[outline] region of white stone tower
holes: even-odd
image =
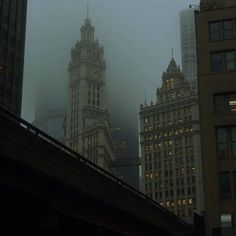
[[[69,75],[68,92],[68,99],[66,123],[66,144],[74,150],[110,172],[112,172],[112,164],[115,158],[113,141],[111,136],[109,116],[107,106],[106,77],[105,79],[106,65],[103,55],[104,53],[103,48],[94,37],[94,29],[89,18],[84,20],[84,24],[81,28],[81,38],[71,50],[71,59],[68,68]]]

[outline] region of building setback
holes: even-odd
[[[182,67],[183,73],[185,77],[188,81],[190,81],[192,89],[197,92],[197,66],[196,45],[195,27],[194,10],[198,9],[199,8],[195,7],[191,8],[185,9],[180,12],[180,27],[181,45]]]
[[[105,169],[112,172],[113,164],[115,157],[114,143],[111,135],[110,120],[107,105],[106,78],[105,79],[106,64],[103,56],[104,52],[98,41],[94,39],[94,28],[91,24],[91,21],[87,18],[84,24],[81,28],[81,38],[71,50],[71,60],[68,69],[69,74],[68,95],[66,126],[66,144],[73,149]]]
[[[236,235],[236,0],[214,1],[206,0],[201,2],[199,11],[195,12],[196,24],[196,34],[198,65],[198,72],[201,126],[202,160],[203,167],[205,210],[205,223],[207,236],[218,235]]]
[[[4,106],[16,114],[20,116],[21,112],[22,90],[23,73],[24,57],[25,35],[26,25],[26,18],[27,0],[1,0],[0,3],[0,105]]]
[[[141,154],[142,176],[142,191],[162,205],[188,222],[192,222],[193,214],[195,211],[201,213],[203,208],[201,170],[200,153],[198,98],[192,91],[188,81],[184,79],[182,72],[173,59],[172,59],[167,69],[163,74],[161,88],[157,88],[156,95],[157,100],[155,105],[141,105],[140,110],[140,136]]]

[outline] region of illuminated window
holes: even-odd
[[[186,200],[184,198],[182,201],[182,205],[185,205],[186,204]]]
[[[188,204],[191,205],[192,205],[193,202],[191,198],[189,199],[188,200]]]
[[[232,222],[233,222],[232,218],[232,214],[230,213],[223,213],[225,214],[221,214],[220,219],[221,223],[221,227],[232,227]]]
[[[215,113],[220,114],[235,113],[236,111],[236,93],[231,93],[229,94],[224,94],[214,95],[214,107]]]
[[[181,206],[182,205],[182,201],[180,200],[177,201],[178,206]]]

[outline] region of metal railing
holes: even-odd
[[[187,227],[192,229],[192,226],[159,204],[143,193],[126,183],[121,180],[107,171],[101,167],[95,164],[86,158],[77,153],[65,145],[61,143],[46,133],[42,131],[23,119],[17,116],[13,113],[1,105],[0,106],[0,115],[1,117],[5,117],[7,118],[18,125],[24,128],[38,137],[42,138],[57,147],[74,157],[77,160],[104,175],[114,182],[115,183],[120,185],[126,189],[134,193],[138,196],[144,199],[151,204],[167,214],[169,216],[173,218],[180,223],[186,226]]]

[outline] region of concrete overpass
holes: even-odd
[[[192,227],[170,212],[143,194],[81,156],[23,120],[4,109],[0,106],[0,190],[1,196],[0,209],[2,228],[13,229],[50,229],[64,231],[72,231],[86,235],[130,235],[145,236],[149,235],[176,236],[194,235]]]

